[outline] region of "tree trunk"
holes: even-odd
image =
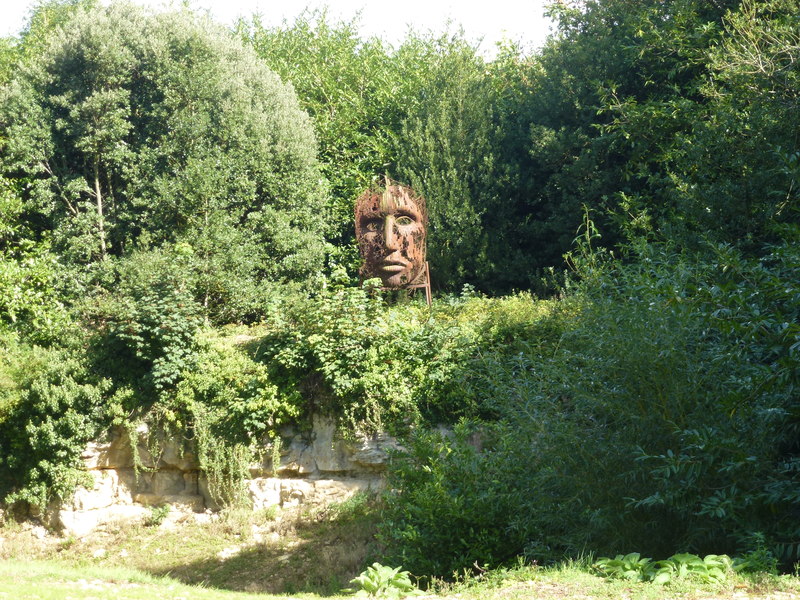
[[[98,223],[99,237],[101,252],[101,259],[104,260],[107,254],[105,229],[104,224],[103,201],[99,178],[99,166],[96,160],[94,166],[94,176],[95,192],[97,207]]]

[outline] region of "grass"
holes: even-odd
[[[263,596],[187,585],[170,578],[156,577],[135,569],[92,565],[70,566],[61,561],[26,561],[7,559],[0,562],[0,598],[27,600],[64,600],[68,599],[117,600],[242,600],[258,598]]]
[[[9,523],[0,528],[0,599],[77,600],[182,600],[255,600],[291,594],[293,598],[340,598],[352,578],[381,555],[372,537],[378,513],[374,500],[361,494],[346,502],[319,512],[229,510],[214,518],[206,516],[204,521],[171,512],[159,526],[121,525],[108,527],[80,540],[48,535],[40,528]],[[462,576],[456,583],[434,582],[434,596],[458,600],[559,600],[575,598],[646,600],[741,600],[786,600],[800,597],[800,578],[765,576],[746,578],[732,574],[723,585],[702,585],[685,579],[666,586],[606,580],[591,573],[588,559],[547,568],[527,565]]]
[[[263,594],[307,592],[319,595],[331,595],[346,587],[373,557],[377,549],[373,537],[376,516],[375,503],[364,494],[323,511],[286,510],[277,512],[230,509],[213,518],[208,514],[204,522],[198,522],[193,516],[172,512],[157,526],[123,524],[107,526],[84,539],[61,538],[44,534],[43,529],[9,524],[0,530],[0,558],[9,561],[34,561],[70,569],[93,569],[100,573],[122,567],[156,578],[166,578],[173,583],[212,589]]]
[[[585,599],[606,600],[737,600],[745,598],[749,600],[787,600],[800,597],[800,580],[796,577],[763,575],[744,577],[732,573],[723,585],[701,584],[691,580],[677,580],[665,586],[655,584],[606,579],[593,574],[590,569],[591,559],[577,561],[569,561],[550,567],[522,566],[512,569],[502,569],[486,573],[477,579],[471,576],[458,583],[438,586],[438,593],[444,596],[466,600],[528,600],[534,598],[540,600]]]
[[[787,600],[800,597],[800,585],[796,577],[770,577],[751,580],[735,577],[722,586],[698,585],[685,581],[665,587],[649,584],[607,581],[589,573],[585,564],[570,563],[551,568],[524,567],[508,571],[489,572],[486,576],[440,587],[435,597],[456,600],[526,600],[534,598],[544,600],[583,599],[674,600],[737,600],[742,599]],[[302,598],[316,599],[327,595],[307,593],[295,594],[290,598],[270,594],[240,592],[183,583],[172,577],[154,576],[138,569],[98,564],[69,564],[63,560],[33,560],[5,559],[0,562],[0,598],[28,600],[242,600]],[[332,599],[346,597],[340,593],[331,595]]]

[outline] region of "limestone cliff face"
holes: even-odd
[[[142,468],[135,470],[133,446],[127,432],[121,428],[110,431],[107,439],[89,444],[82,455],[83,462],[94,483],[92,488],[79,488],[71,500],[52,507],[48,514],[50,525],[68,535],[82,537],[101,524],[113,521],[142,519],[150,514],[148,507],[165,504],[184,511],[201,512],[219,509],[210,493],[196,456],[182,448],[180,444],[168,439],[159,439],[159,455],[153,456],[144,442],[135,445]],[[284,431],[280,462],[274,473],[271,455],[260,464],[251,465],[247,488],[254,510],[275,505],[283,507],[301,504],[317,505],[344,500],[358,491],[381,489],[388,450],[397,447],[396,440],[384,434],[347,442],[337,436],[335,425],[331,420],[315,416],[311,432],[301,433],[288,429]],[[138,433],[146,437],[147,430]]]

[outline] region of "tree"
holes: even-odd
[[[22,333],[36,343],[48,343],[59,337],[68,325],[66,314],[57,289],[60,270],[56,256],[50,252],[47,240],[37,240],[22,218],[24,206],[17,189],[7,180],[0,178],[0,331],[6,328]]]
[[[702,113],[693,111],[706,103],[702,90],[711,73],[707,53],[720,39],[724,14],[739,3],[735,0],[708,2],[693,0],[626,2],[619,0],[597,0],[579,3],[557,3],[550,8],[560,27],[533,61],[527,73],[530,92],[521,109],[530,124],[529,150],[532,160],[528,168],[536,182],[527,198],[529,238],[546,240],[543,249],[552,265],[556,252],[566,252],[574,238],[585,205],[592,211],[607,247],[622,242],[631,223],[666,230],[674,226],[679,194],[672,179],[673,160],[683,150],[678,140],[697,125]]]
[[[332,22],[325,11],[307,12],[283,27],[265,28],[257,18],[238,24],[239,33],[278,74],[295,86],[302,106],[311,114],[320,143],[320,154],[324,170],[332,184],[330,240],[337,245],[333,262],[348,266],[353,274],[359,261],[353,250],[353,208],[356,198],[380,177],[389,174],[427,194],[431,220],[429,254],[434,271],[434,284],[442,288],[455,288],[467,282],[477,283],[486,278],[486,238],[500,242],[505,236],[483,232],[498,190],[502,188],[501,176],[493,161],[499,138],[492,105],[494,99],[485,64],[461,32],[437,36],[412,34],[396,49],[376,37],[360,38],[356,20]],[[507,254],[501,242],[495,256]],[[514,192],[504,188],[502,198]]]
[[[323,171],[331,185],[328,238],[336,247],[331,261],[348,267],[354,274],[358,265],[354,241],[353,212],[356,198],[380,176],[388,172],[395,161],[395,140],[400,133],[402,121],[414,104],[417,92],[413,86],[421,75],[402,70],[402,58],[392,54],[390,46],[377,37],[362,38],[359,33],[357,17],[349,21],[332,21],[324,9],[302,12],[293,22],[270,28],[265,27],[257,16],[248,22],[240,21],[237,26],[238,33],[276,73],[295,88],[301,105],[311,116],[320,145],[320,157]]]
[[[435,285],[451,289],[460,287],[464,283],[478,283],[485,272],[487,238],[492,234],[482,229],[482,216],[493,207],[493,187],[488,183],[494,174],[495,168],[492,94],[485,76],[485,65],[472,46],[460,34],[453,37],[443,35],[437,39],[410,37],[399,51],[405,61],[421,66],[426,75],[418,91],[419,103],[403,123],[402,131],[396,142],[397,178],[407,182],[426,199],[430,226],[428,252]]]
[[[215,239],[236,240],[254,254],[238,272],[251,280],[302,281],[314,276],[324,265],[324,200],[328,189],[316,161],[316,144],[308,116],[298,107],[295,93],[234,37],[207,20],[185,11],[152,16],[133,5],[114,4],[92,10],[81,6],[54,31],[42,49],[23,60],[13,81],[2,88],[3,107],[0,111],[0,154],[3,172],[13,180],[23,182],[23,198],[39,231],[52,230],[55,246],[70,264],[92,264],[110,257],[124,257],[135,249],[182,241],[201,245],[213,226]],[[212,252],[225,252],[224,246],[217,245]],[[207,262],[212,260],[211,254],[199,253]]]
[[[798,138],[800,101],[800,38],[796,19],[800,6],[796,0],[773,0],[762,2],[745,0],[738,9],[725,16],[722,41],[708,51],[709,81],[703,88],[704,110],[695,112],[696,126],[676,141],[684,145],[683,152],[677,152],[673,179],[682,196],[678,208],[698,230],[723,240],[740,240],[749,251],[763,252],[763,240],[786,239],[784,225],[797,223],[799,206],[798,182],[800,175],[800,142]]]

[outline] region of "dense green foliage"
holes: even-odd
[[[293,23],[274,28],[265,28],[257,16],[248,22],[242,21],[237,26],[238,33],[275,72],[295,87],[301,106],[311,115],[320,145],[320,157],[324,174],[330,183],[332,192],[328,235],[336,245],[331,260],[334,265],[345,265],[353,269],[356,258],[353,243],[352,220],[355,200],[393,160],[392,145],[401,120],[408,110],[412,82],[405,83],[385,44],[377,39],[361,40],[355,22],[331,23],[325,11],[303,12]]]
[[[6,351],[0,362],[0,467],[0,490],[6,503],[24,502],[43,509],[53,497],[67,497],[86,474],[80,469],[78,458],[88,442],[97,437],[102,431],[103,415],[108,408],[107,397],[110,381],[94,379],[81,362],[76,348],[48,349],[21,346],[12,336],[1,339]]]
[[[191,439],[216,497],[224,503],[243,500],[242,477],[257,454],[279,452],[284,425],[304,426],[318,412],[338,418],[344,436],[387,431],[403,437],[405,450],[393,456],[379,533],[386,562],[434,577],[507,563],[521,556],[541,562],[592,552],[629,557],[631,548],[655,557],[681,553],[746,555],[760,565],[800,561],[800,229],[798,225],[800,46],[797,0],[600,0],[552,5],[559,31],[532,56],[506,45],[489,61],[461,33],[408,37],[398,48],[358,34],[356,22],[331,22],[324,12],[304,13],[296,22],[266,29],[256,17],[227,32],[188,11],[153,15],[126,4],[78,0],[40,4],[23,34],[0,45],[0,442],[0,499],[39,507],[68,495],[81,478],[78,457],[86,443],[113,425]],[[437,296],[432,307],[356,282],[351,208],[360,191],[386,173],[423,193],[430,214],[429,257]]]
[[[20,59],[18,74],[2,91],[2,172],[15,183],[25,206],[23,219],[37,236],[48,237],[62,260],[90,278],[94,266],[110,257],[131,260],[137,250],[152,250],[180,242],[193,257],[185,267],[194,276],[192,294],[214,319],[251,318],[257,311],[265,282],[302,281],[318,276],[324,261],[322,205],[327,189],[316,164],[316,144],[307,116],[299,109],[294,93],[231,35],[210,22],[186,12],[147,16],[140,8],[115,3],[107,8],[79,7],[64,25],[53,29],[37,53]]]
[[[387,309],[380,297],[360,289],[342,288],[329,290],[314,299],[286,307],[282,312],[284,321],[262,340],[260,358],[269,364],[273,379],[285,390],[309,389],[308,398],[314,409],[334,415],[348,426],[344,430],[372,432],[383,427],[400,432],[420,423],[452,423],[461,418],[486,418],[498,415],[492,399],[492,392],[510,382],[511,374],[503,381],[496,380],[501,374],[487,377],[493,370],[479,359],[480,352],[500,347],[503,356],[512,356],[518,349],[512,341],[516,332],[525,331],[531,336],[519,341],[525,347],[542,345],[553,333],[553,327],[538,328],[536,318],[549,310],[546,303],[534,303],[528,294],[492,300],[476,297],[442,302],[432,313],[415,302]]]
[[[578,311],[555,346],[543,353],[526,351],[514,356],[513,385],[501,386],[507,396],[492,396],[502,416],[489,427],[481,426],[482,452],[464,431],[452,439],[422,433],[394,470],[396,497],[390,497],[383,535],[402,563],[421,572],[449,573],[467,564],[496,564],[522,552],[538,560],[579,553],[587,547],[611,553],[634,547],[659,555],[681,547],[702,552],[751,550],[766,537],[772,549],[790,559],[796,556],[797,380],[797,280],[799,263],[796,243],[785,243],[763,261],[747,261],[729,248],[710,249],[716,259],[690,261],[664,249],[647,247],[634,267],[606,266],[589,274]],[[481,359],[495,363],[494,374],[509,360],[481,352]],[[781,281],[780,289],[771,288],[765,280]]]
[[[383,173],[412,185],[426,197],[430,215],[429,256],[435,287],[456,292],[466,282],[484,291],[500,292],[539,285],[540,269],[560,264],[580,220],[580,207],[557,225],[559,239],[542,239],[540,222],[546,217],[530,218],[530,197],[538,183],[532,178],[530,119],[527,108],[532,62],[512,47],[505,48],[499,58],[489,65],[463,33],[449,32],[439,36],[411,34],[396,50],[377,38],[359,39],[355,22],[331,22],[325,11],[302,14],[294,23],[275,28],[264,28],[258,19],[238,24],[239,32],[277,73],[296,87],[301,103],[314,119],[324,170],[332,185],[332,220],[329,236],[336,245],[331,262],[355,274],[357,264],[353,249],[352,213],[356,197]]]

